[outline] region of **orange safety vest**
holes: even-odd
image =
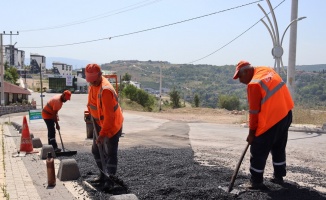
[[[109,81],[104,77],[102,77],[102,82],[99,87],[89,86],[88,104],[87,106],[89,111],[93,118],[96,122],[101,128],[99,135],[104,135],[110,138],[114,136],[122,127],[123,120],[123,116],[121,108],[118,102],[118,97],[115,90]],[[111,92],[114,98],[110,102],[105,99],[102,99],[103,93],[106,89]],[[105,114],[102,105],[107,105],[109,109]],[[112,119],[112,121],[107,121],[108,119]]]
[[[247,89],[248,93],[250,120],[255,120],[249,122],[250,126],[250,129],[256,130],[255,136],[258,136],[264,133],[273,126],[285,117],[288,113],[294,106],[294,103],[291,97],[291,95],[286,85],[283,81],[281,77],[271,68],[267,67],[254,67],[254,74],[251,81],[248,85]],[[260,105],[260,110],[252,110],[253,107],[259,108],[259,105],[250,105],[251,100],[255,98],[255,96],[261,96]],[[256,87],[260,88],[260,94],[249,94],[250,87]]]
[[[45,119],[53,119],[57,116],[55,116],[55,112],[60,110],[62,108],[63,102],[61,100],[61,94],[59,94],[54,96],[47,102],[47,103],[45,107],[43,108],[42,113],[42,118]]]

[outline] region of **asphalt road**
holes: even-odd
[[[233,171],[246,144],[245,139],[247,135],[248,129],[237,125],[202,123],[189,123],[177,121],[172,121],[144,116],[140,113],[128,113],[128,111],[124,111],[124,115],[125,119],[123,128],[124,136],[120,141],[120,149],[126,150],[140,146],[149,148],[156,147],[171,149],[191,148],[194,153],[194,160],[200,163],[204,166],[223,166]],[[326,160],[325,156],[326,150],[326,135],[317,133],[294,132],[290,131],[287,149],[287,159],[288,173],[285,180],[297,183],[300,186],[316,190],[317,192],[326,193]],[[84,121],[84,111],[86,108],[87,98],[87,94],[72,94],[72,100],[65,103],[59,113],[62,138],[66,148],[80,152],[89,153],[90,151],[91,140],[86,139],[86,125]],[[35,137],[39,137],[44,145],[47,140],[47,131],[46,126],[43,120],[31,120],[29,124],[30,131]],[[239,171],[247,175],[249,171],[249,160],[250,156],[248,151]],[[266,179],[272,177],[272,168],[271,159],[269,158],[266,166],[265,175]],[[18,123],[22,123],[22,117],[11,113],[5,120],[9,119]],[[40,109],[41,102],[40,93],[32,93],[32,96],[36,101]],[[44,93],[43,105],[46,105],[47,100],[55,94]],[[60,147],[60,140],[57,135],[57,140]]]

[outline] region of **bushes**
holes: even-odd
[[[194,103],[195,107],[199,107],[199,100],[200,102],[198,94],[195,94],[194,101]]]
[[[239,98],[233,95],[230,96],[226,95],[221,95],[219,98],[218,103],[218,107],[220,108],[224,108],[228,110],[238,110],[240,105],[240,103]]]
[[[139,89],[132,85],[128,85],[126,86],[125,86],[122,92],[124,96],[128,98],[132,101],[134,101],[141,105],[148,111],[152,111],[155,104],[155,98],[143,90]]]
[[[179,108],[181,107],[180,102],[180,93],[181,92],[177,91],[174,87],[173,90],[169,93],[170,99],[172,103],[172,107],[175,108]]]

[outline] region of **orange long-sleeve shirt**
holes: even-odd
[[[96,107],[96,110],[93,109],[89,109],[92,116],[97,119],[96,121],[101,128],[99,135],[105,136],[112,137],[121,129],[123,121],[123,117],[122,112],[120,106],[115,111],[115,108],[118,104],[117,100],[115,97],[114,89],[107,79],[103,78],[102,83],[98,86],[90,86],[89,93],[88,104]],[[101,92],[101,88],[105,85],[109,85],[113,90],[105,89]],[[100,94],[102,102],[101,104],[99,98]]]

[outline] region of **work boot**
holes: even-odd
[[[106,180],[102,187],[101,188],[102,191],[107,192],[111,192],[114,187],[114,185],[113,181],[109,180]]]
[[[258,183],[250,181],[250,182],[245,183],[239,186],[246,189],[257,190],[264,190],[269,189],[261,182],[262,183]]]
[[[279,185],[283,185],[284,183],[283,177],[281,176],[274,176],[271,180],[271,182]]]

